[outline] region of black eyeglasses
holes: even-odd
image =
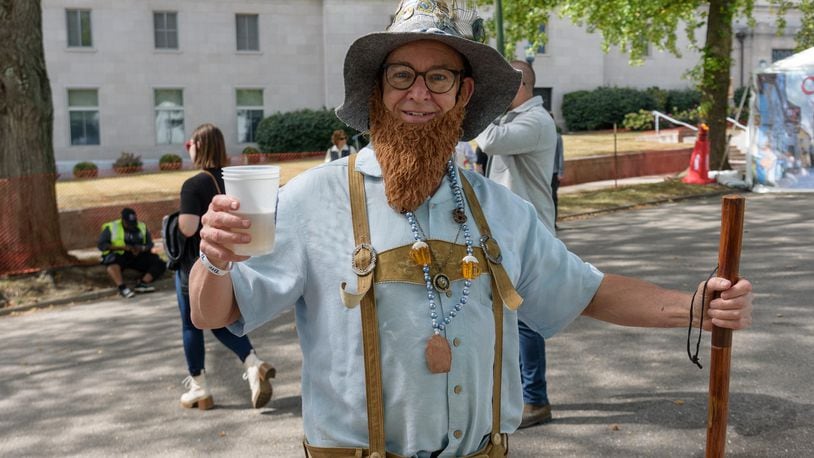
[[[410,88],[414,83],[418,76],[422,76],[429,91],[438,94],[445,94],[453,88],[458,78],[464,72],[443,68],[436,68],[428,70],[424,72],[418,72],[407,64],[384,64],[383,69],[386,82],[395,89],[400,90],[405,90]]]

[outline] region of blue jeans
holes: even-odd
[[[543,337],[535,331],[530,328],[521,321],[518,321],[519,335],[519,345],[521,376],[523,388],[523,396],[525,404],[543,405],[549,404],[547,393],[547,386],[545,376],[546,365],[545,350],[545,341]]]
[[[199,375],[204,368],[205,352],[203,331],[195,327],[192,322],[189,295],[184,293],[181,288],[180,273],[176,270],[175,277],[176,292],[182,323],[182,334],[185,357],[187,361],[189,374],[193,376]],[[239,357],[241,361],[245,360],[253,348],[247,336],[238,337],[226,328],[219,328],[212,331],[216,338]]]

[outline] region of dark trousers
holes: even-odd
[[[518,321],[519,335],[519,345],[521,376],[523,388],[524,404],[544,405],[549,403],[547,395],[547,386],[545,376],[546,367],[545,346],[544,338],[521,321]]]
[[[179,271],[176,271],[175,277],[176,291],[182,324],[182,334],[185,357],[187,361],[189,374],[193,376],[199,375],[204,368],[205,358],[204,336],[203,331],[195,327],[192,322],[189,295],[182,292]],[[247,336],[238,337],[226,328],[219,328],[212,331],[216,338],[239,357],[241,361],[245,360],[253,348]]]

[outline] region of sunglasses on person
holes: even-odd
[[[426,86],[429,91],[436,94],[443,94],[449,92],[454,86],[460,75],[464,73],[463,71],[444,68],[435,68],[422,72],[418,72],[410,66],[406,64],[395,63],[393,64],[384,64],[383,69],[386,82],[395,89],[400,90],[407,90],[413,85],[418,76],[422,76]]]

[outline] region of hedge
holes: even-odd
[[[578,91],[565,94],[563,99],[562,113],[569,130],[574,131],[604,129],[612,127],[614,123],[622,125],[627,114],[632,113],[638,115],[641,110],[648,111],[657,110],[667,114],[672,114],[694,110],[700,104],[700,92],[694,89],[666,90],[656,87],[652,87],[642,90],[630,88],[601,87],[591,91]]]
[[[578,91],[565,94],[563,99],[562,112],[569,131],[579,131],[612,128],[614,123],[621,125],[626,114],[638,111],[642,109],[651,110],[656,109],[656,100],[646,92],[630,88],[601,87],[591,91]]]
[[[259,123],[256,136],[256,140],[262,152],[269,153],[326,151],[331,145],[331,136],[334,130],[340,129],[345,131],[349,138],[356,133],[337,118],[333,110],[323,109],[317,110],[305,109],[284,113],[279,112],[265,118]]]

